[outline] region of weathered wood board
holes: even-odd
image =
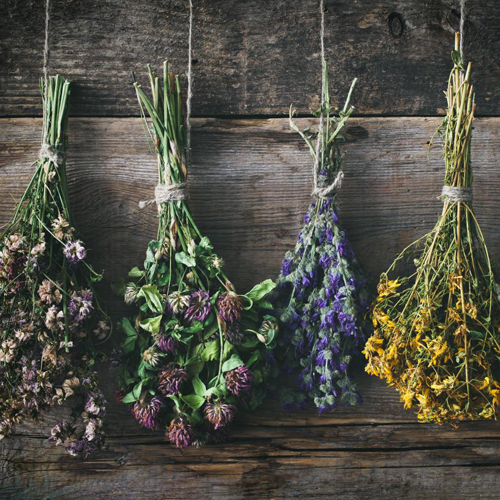
[[[100,370],[110,402],[109,416],[110,430],[109,449],[86,461],[70,459],[44,439],[60,412],[53,413],[44,423],[20,426],[14,438],[0,442],[0,498],[95,499],[124,498],[156,499],[167,498],[332,498],[423,499],[500,498],[497,487],[500,476],[500,426],[495,422],[464,423],[457,431],[447,426],[419,425],[411,411],[404,411],[394,390],[358,369],[365,404],[319,416],[314,411],[287,413],[272,402],[237,425],[229,444],[179,451],[164,442],[162,435],[141,429],[124,406],[113,402],[113,374],[104,365]],[[208,235],[227,262],[228,274],[242,292],[260,279],[276,276],[284,252],[293,246],[310,199],[311,177],[309,153],[298,135],[290,131],[287,119],[211,119],[193,121],[193,164],[190,177],[191,206],[202,231]],[[345,181],[339,199],[343,220],[358,255],[373,279],[387,267],[396,252],[432,227],[440,209],[439,195],[444,174],[438,141],[428,157],[428,142],[439,122],[439,118],[354,118],[346,129]],[[100,288],[107,307],[114,315],[125,312],[124,306],[109,290],[110,283],[143,258],[145,245],[156,234],[154,207],[140,211],[137,202],[152,197],[157,167],[138,118],[71,118],[68,169],[71,201],[78,228],[91,251],[91,258],[96,267],[105,269],[105,281]],[[40,139],[40,118],[4,118],[0,120],[0,224],[6,223],[32,172],[31,161],[36,157]],[[500,147],[500,118],[481,118],[477,120],[473,148],[475,172],[475,206],[493,256],[500,261],[500,232],[497,227],[500,210],[500,171],[497,158]],[[299,119],[299,126],[314,125],[314,119]]]
[[[285,115],[291,103],[303,114],[317,108],[320,85],[319,36],[319,0],[199,0],[193,3],[195,25],[193,47],[194,92],[193,113],[199,116],[258,115]],[[459,0],[326,0],[326,44],[335,103],[343,100],[353,77],[360,78],[354,101],[359,113],[365,115],[430,115],[443,112],[444,101],[442,93],[449,70],[454,31],[458,29],[460,17]],[[58,72],[75,80],[73,113],[93,116],[138,115],[137,105],[132,85],[132,71],[144,82],[146,62],[156,67],[167,57],[176,71],[185,72],[187,64],[188,3],[184,0],[53,0],[50,42],[51,54],[49,67],[52,73]],[[44,32],[44,2],[32,0],[2,0],[0,7],[0,116],[35,116],[41,114],[37,80],[41,75]],[[499,50],[500,11],[496,0],[467,0],[465,58],[474,61],[474,80],[478,93],[478,114],[496,115],[500,114],[500,97],[497,90],[500,75]]]

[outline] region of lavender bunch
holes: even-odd
[[[312,202],[304,220],[305,224],[300,233],[294,251],[286,253],[277,282],[282,310],[281,319],[285,325],[284,344],[286,355],[284,369],[289,372],[298,371],[299,393],[289,390],[283,396],[285,406],[303,405],[308,396],[314,403],[320,412],[333,409],[340,403],[355,405],[360,398],[350,374],[351,361],[359,356],[365,338],[363,318],[368,308],[368,297],[365,278],[338,218],[338,207],[335,201],[335,193],[341,181],[343,159],[338,146],[342,139],[340,132],[354,109],[348,105],[356,79],[352,85],[345,105],[338,117],[332,115],[328,94],[327,67],[325,60],[324,69],[326,82],[324,100],[316,115],[322,117],[323,126],[319,132],[319,143],[317,149],[312,145],[315,135],[308,130],[300,131],[293,121],[293,111],[290,115],[291,127],[302,135],[309,147],[315,163],[315,195],[317,199]]]
[[[237,414],[257,407],[266,394],[266,382],[276,371],[272,352],[277,331],[277,319],[271,315],[272,305],[264,298],[276,285],[270,280],[265,281],[244,295],[238,295],[223,271],[223,262],[214,252],[210,240],[201,234],[193,219],[184,195],[188,160],[183,105],[178,77],[168,73],[168,65],[164,63],[163,82],[149,69],[153,99],[148,98],[137,83],[136,89],[143,116],[158,156],[159,185],[156,190],[159,223],[157,239],[149,243],[143,267],[132,269],[128,276],[134,279],[123,288],[125,301],[138,307],[133,319],[124,318],[121,323],[123,333],[119,377],[122,401],[130,406],[132,413],[141,425],[152,430],[163,430],[167,439],[179,448],[224,440]]]
[[[94,370],[94,363],[100,356],[95,346],[109,336],[110,328],[106,316],[99,306],[92,284],[101,278],[86,261],[86,248],[77,237],[72,221],[68,197],[65,163],[67,143],[68,100],[71,82],[59,76],[49,78],[47,90],[42,79],[43,112],[43,141],[40,157],[34,164],[35,172],[15,210],[14,216],[0,237],[0,439],[10,435],[14,425],[26,419],[37,419],[47,410],[70,399],[75,401],[70,421],[61,422],[52,431],[50,440],[64,446],[71,455],[86,455],[102,446],[104,441],[103,420],[105,409],[104,397],[99,389]]]

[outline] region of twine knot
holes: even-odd
[[[313,190],[312,195],[318,199],[331,199],[335,198],[338,189],[340,189],[344,175],[341,169],[337,174],[337,175],[333,182],[329,185],[325,187],[320,187],[316,185]]]
[[[472,202],[473,198],[473,191],[471,187],[465,188],[466,187],[443,186],[440,198],[445,201],[458,202]]]
[[[163,203],[178,201],[183,201],[188,199],[187,186],[187,182],[172,184],[171,185],[165,184],[158,184],[155,189],[155,198],[150,200],[142,201],[139,202],[139,208],[142,209],[151,204],[155,203],[159,205]]]
[[[46,159],[58,166],[62,165],[65,160],[66,155],[64,151],[58,149],[51,145],[47,143],[43,143],[39,151],[39,159],[43,161]]]

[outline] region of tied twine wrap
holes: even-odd
[[[66,156],[65,152],[58,149],[51,145],[47,143],[43,143],[39,152],[39,158],[42,162],[47,159],[59,167],[64,163]]]
[[[325,187],[321,187],[317,186],[315,181],[315,186],[312,193],[312,196],[318,199],[331,199],[335,198],[338,189],[340,189],[344,175],[343,171],[340,170],[334,180],[331,184]]]
[[[139,202],[139,208],[142,209],[151,204],[156,203],[158,206],[164,203],[179,201],[183,201],[188,199],[187,188],[187,182],[172,184],[171,185],[163,184],[158,184],[155,189],[155,198],[150,200],[142,201]]]
[[[444,201],[459,202],[472,202],[473,198],[473,191],[471,187],[467,188],[461,187],[443,186],[442,191],[440,198]]]

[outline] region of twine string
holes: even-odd
[[[48,107],[49,85],[49,58],[50,54],[49,39],[50,17],[50,0],[46,0],[45,5],[45,36],[44,40],[43,63],[44,94],[44,100],[43,113],[45,116],[43,127],[42,150],[46,144],[48,133],[48,115],[49,111]],[[41,156],[42,151],[41,149],[40,154]]]
[[[471,203],[473,200],[473,189],[470,187],[461,187],[447,186],[443,186],[442,191],[440,198],[444,201],[455,202],[462,202]]]
[[[188,162],[188,166],[191,155],[191,120],[192,98],[192,49],[193,27],[193,5],[192,0],[189,0],[189,22],[188,45],[188,61],[187,84],[186,114],[186,151]]]
[[[459,46],[461,58],[463,64],[464,58],[464,40],[465,30],[466,8],[466,0],[460,0],[460,23],[459,27],[460,39]]]

